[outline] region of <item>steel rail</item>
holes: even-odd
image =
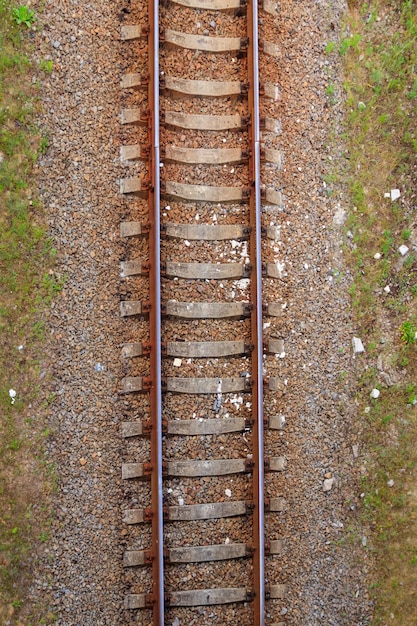
[[[252,356],[252,374],[254,382],[252,408],[254,420],[253,443],[255,461],[253,474],[254,488],[254,515],[253,519],[254,547],[254,586],[255,590],[254,607],[254,626],[264,626],[265,620],[265,568],[264,564],[265,554],[264,527],[264,441],[263,392],[263,340],[262,305],[261,214],[260,165],[260,123],[259,100],[259,52],[258,29],[258,0],[250,0],[247,11],[249,44],[248,53],[249,83],[249,106],[250,110],[252,155],[250,161],[250,177],[252,184],[250,203],[250,221],[253,226],[250,241],[253,268],[251,286],[251,299],[253,306],[251,323],[253,342],[255,347]]]
[[[152,584],[153,626],[164,626],[165,621],[164,610],[164,563],[163,540],[162,453],[162,393],[161,370],[161,280],[160,241],[161,237],[160,220],[160,124],[159,101],[159,0],[149,0],[149,51],[150,77],[148,90],[150,107],[150,115],[149,119],[151,139],[150,159],[149,163],[151,184],[149,194],[150,232],[149,238],[150,274],[150,342],[152,346],[150,356],[150,368],[152,385],[150,393],[151,428],[151,462],[153,470],[151,477],[152,521]]]

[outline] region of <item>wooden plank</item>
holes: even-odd
[[[173,420],[168,422],[168,434],[179,435],[199,435],[220,434],[243,431],[246,427],[244,418],[222,418],[224,419]]]
[[[283,267],[281,264],[277,263],[268,263],[266,266],[266,274],[268,277],[281,279],[283,276]]]
[[[168,124],[182,128],[188,129],[209,130],[217,131],[231,129],[236,129],[241,127],[242,121],[240,115],[215,115],[217,116],[206,115],[188,114],[171,111],[165,111],[165,124]]]
[[[239,187],[230,187],[214,186],[198,185],[184,184],[172,181],[165,181],[165,192],[166,194],[190,200],[198,200],[206,202],[240,202],[243,197],[243,188]]]
[[[273,205],[282,206],[282,196],[281,192],[276,190],[272,188],[267,188],[265,194],[266,202]]]
[[[141,301],[121,301],[120,304],[120,316],[124,317],[141,314],[142,312],[142,305]]]
[[[169,29],[165,29],[165,42],[187,49],[191,49],[196,50],[212,52],[225,52],[229,51],[240,50],[241,44],[241,39],[238,37],[220,37],[196,35],[176,31]]]
[[[165,226],[166,235],[173,238],[210,241],[231,240],[241,239],[249,236],[246,231],[243,225],[219,225],[197,224],[174,224],[170,223]]]
[[[285,353],[284,340],[282,339],[269,339],[268,344],[268,350],[270,353],[281,354]]]
[[[121,26],[121,39],[124,41],[140,38],[142,35],[142,31],[141,26],[137,25],[123,25],[125,26]]]
[[[215,97],[235,95],[240,95],[241,91],[241,85],[240,81],[222,81],[185,79],[177,77],[165,76],[165,87],[168,89],[189,95],[193,95],[209,97]],[[134,78],[132,77],[131,81],[134,82]],[[140,86],[137,84],[131,86]]]
[[[282,130],[281,124],[279,121],[272,118],[265,118],[265,129],[266,131],[271,132],[275,134],[281,134]]]
[[[128,509],[124,511],[123,512],[123,522],[130,525],[135,524],[143,523],[144,521],[144,510],[142,509]]]
[[[141,109],[136,107],[132,108],[122,109],[120,115],[120,123],[123,124],[131,124],[129,123],[136,124],[142,122],[141,115]]]
[[[279,226],[275,226],[270,225],[266,226],[266,236],[270,239],[278,241],[280,238],[281,231],[281,227]]]
[[[247,600],[247,593],[246,588],[217,588],[215,589],[209,589],[193,590],[173,592],[169,594],[169,605],[178,607],[183,606],[206,606],[226,604],[236,602],[243,602]]]
[[[279,414],[279,415],[270,416],[269,419],[269,427],[270,429],[281,430],[284,428],[285,424],[285,418],[284,416]]]
[[[239,341],[216,341],[194,342],[185,341],[169,342],[166,343],[166,354],[169,356],[189,358],[199,358],[220,357],[245,354],[245,343],[243,339]]]
[[[138,73],[129,73],[122,75],[121,84],[122,89],[138,88],[144,85],[142,85],[141,75]]]
[[[121,355],[122,358],[132,358],[142,356],[143,353],[142,344],[141,342],[135,342],[133,343],[129,343],[125,344],[122,348]]]
[[[283,584],[279,584],[275,585],[271,585],[269,589],[269,598],[274,599],[283,599],[286,597],[287,589],[287,585]]]
[[[220,164],[237,162],[242,161],[242,148],[199,148],[195,149],[178,147],[170,145],[167,145],[165,149],[165,158],[168,160],[192,164]]]
[[[279,8],[277,3],[276,0],[263,0],[263,10],[268,13],[276,17],[279,13]]]
[[[171,300],[166,302],[166,314],[187,319],[218,319],[225,318],[242,317],[247,314],[247,303],[242,302],[224,303],[195,303],[179,302]]]
[[[272,555],[282,554],[283,552],[283,541],[284,540],[281,539],[277,540],[271,540],[269,543],[269,554]]]
[[[125,261],[120,263],[120,277],[123,278],[131,276],[138,275],[142,274],[142,262],[139,260],[132,261]]]
[[[146,598],[145,594],[129,594],[125,596],[124,603],[124,608],[127,610],[145,608],[146,604]]]
[[[272,471],[282,471],[285,469],[286,465],[286,460],[284,456],[280,456],[282,457],[273,457],[269,458],[269,470]]]
[[[225,502],[202,504],[179,506],[170,506],[168,510],[169,521],[191,521],[200,520],[217,519],[245,515],[247,511],[246,503],[243,501],[232,501],[230,502]]]
[[[280,56],[280,47],[276,44],[272,42],[267,41],[263,41],[262,44],[262,51],[269,56],[278,57]]]
[[[145,558],[146,554],[144,550],[129,550],[124,552],[123,557],[123,566],[126,567],[142,566],[145,565]]]
[[[277,84],[269,83],[264,83],[263,86],[264,95],[269,98],[275,101],[279,100],[280,96],[280,90],[278,85]]]
[[[220,10],[235,9],[240,7],[240,0],[171,0],[175,3],[187,7],[201,9],[210,11],[211,10]]]
[[[247,471],[246,459],[216,459],[214,460],[170,461],[167,465],[167,471],[169,476],[182,477],[197,477],[220,476],[243,473]]]
[[[177,393],[200,394],[234,393],[247,391],[247,379],[244,377],[235,377],[231,378],[166,378],[166,391]]]
[[[282,154],[280,150],[273,149],[269,148],[265,148],[264,151],[264,157],[265,161],[276,164],[276,165],[281,166],[282,162]]]
[[[127,438],[135,436],[143,436],[143,423],[140,421],[136,421],[134,422],[122,422],[122,434],[121,432],[123,438]]]
[[[134,221],[126,222],[121,222],[120,227],[120,237],[127,237],[134,236],[142,234],[142,226],[141,222]]]
[[[143,191],[141,178],[137,177],[131,177],[125,178],[120,180],[120,193],[124,194],[131,193],[138,193]]]
[[[122,380],[122,393],[127,393],[138,392],[143,391],[143,378],[139,376],[140,377],[124,377]]]
[[[242,543],[237,543],[233,544],[221,544],[205,546],[178,548],[169,549],[169,559],[171,563],[180,563],[205,562],[241,558],[246,556],[247,552],[246,544]]]
[[[275,498],[271,498],[269,502],[269,511],[272,512],[282,512],[285,510],[286,506],[286,502],[284,498],[282,497],[277,497]]]
[[[166,275],[189,279],[206,279],[210,280],[217,279],[235,279],[240,278],[245,275],[245,265],[238,263],[196,263],[166,262]]]
[[[142,152],[141,146],[138,144],[133,144],[129,145],[124,145],[120,147],[120,159],[122,163],[129,161],[139,160],[142,159],[146,159]]]
[[[125,480],[135,478],[141,478],[144,476],[144,472],[143,463],[123,463],[122,466],[122,479]]]

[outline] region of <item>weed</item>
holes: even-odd
[[[53,61],[51,60],[47,60],[41,59],[39,62],[39,69],[47,74],[51,74],[53,70]]]
[[[30,9],[27,5],[22,5],[15,8],[12,11],[13,18],[17,25],[21,25],[23,24],[30,28],[36,20],[35,14],[34,10]]]
[[[414,405],[416,401],[417,396],[416,395],[416,388],[414,383],[410,383],[406,388],[407,400],[407,404],[409,404]]]
[[[339,51],[342,56],[346,55],[349,50],[351,49],[356,50],[361,40],[361,36],[357,34],[353,35],[353,36],[346,38],[341,42],[340,46]]]
[[[334,51],[336,45],[333,41],[329,41],[331,42],[328,42],[325,48],[326,55],[327,54],[329,54]]]
[[[39,154],[45,154],[47,151],[49,147],[49,137],[45,135],[46,136],[42,136],[40,141],[38,150]]]
[[[415,344],[417,340],[417,324],[410,320],[408,320],[402,324],[400,328],[401,334],[401,339],[405,344],[409,346]]]
[[[406,241],[410,238],[412,233],[410,229],[407,228],[402,231],[401,236],[404,241]]]

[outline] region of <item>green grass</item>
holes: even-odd
[[[32,79],[37,69],[28,56],[30,45],[28,34],[36,19],[32,9],[11,4],[8,0],[0,0],[0,303],[0,484],[0,624],[19,624],[30,614],[26,591],[28,571],[25,566],[25,558],[36,542],[48,540],[43,528],[44,515],[38,511],[32,516],[32,504],[41,502],[50,488],[42,450],[42,434],[46,427],[39,411],[36,421],[30,419],[29,412],[36,411],[39,401],[39,356],[45,335],[43,315],[52,298],[62,289],[63,280],[51,270],[53,253],[45,231],[42,207],[37,199],[33,170],[39,154],[48,150],[48,139],[42,136],[35,124],[38,95]],[[12,405],[9,389],[16,389],[17,395]],[[40,68],[47,72],[53,68],[49,64]]]
[[[417,7],[415,0],[375,0],[366,3],[350,0],[346,23],[346,33],[339,46],[325,51],[329,54],[340,54],[345,67],[346,122],[343,136],[346,147],[345,169],[339,172],[339,180],[350,189],[351,208],[346,227],[350,234],[345,247],[354,279],[350,289],[358,336],[364,341],[367,351],[363,358],[367,366],[358,382],[358,402],[362,408],[370,407],[369,412],[360,413],[359,418],[367,450],[367,471],[358,490],[364,493],[361,519],[373,529],[370,546],[377,565],[369,583],[377,606],[372,624],[417,625],[417,446],[416,385],[417,375],[417,255],[412,247],[417,235],[413,197],[416,185],[417,135]],[[384,365],[394,380],[388,387],[376,365],[380,354]],[[402,195],[395,202],[385,196],[392,189],[399,189]],[[381,390],[379,399],[370,401],[369,393],[374,386]],[[403,258],[397,250],[404,243],[411,249]]]

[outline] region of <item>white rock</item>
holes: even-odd
[[[406,245],[402,244],[398,249],[398,252],[403,256],[404,256],[408,253],[409,249]]]
[[[345,223],[347,216],[347,212],[341,207],[339,205],[333,217],[333,223],[336,225],[342,225]]]
[[[17,393],[14,389],[9,389],[9,396],[11,399],[11,404],[14,404]]]
[[[394,201],[400,198],[401,193],[399,189],[391,189],[390,194],[391,201]]]
[[[364,535],[362,538],[362,544],[365,548],[367,544],[367,539]]]
[[[180,367],[182,364],[182,360],[179,358],[175,358],[173,364],[176,367]]]
[[[181,496],[180,498],[179,496],[178,501],[179,506],[184,506],[184,500]]]
[[[370,412],[371,408],[372,407],[367,406],[366,408],[365,406],[364,413],[368,414]]]
[[[354,354],[361,353],[365,351],[363,344],[360,338],[356,337],[354,337],[352,338],[352,342],[353,350]]]
[[[230,489],[225,489],[225,494],[227,497],[231,497],[232,493]]]
[[[377,399],[380,395],[380,391],[378,389],[374,388],[371,392],[370,397],[374,399]]]
[[[354,444],[353,446],[352,444],[352,451],[354,458],[358,458],[359,454],[359,446],[358,444]]]
[[[380,253],[376,253],[373,258],[377,260],[379,260],[381,258],[381,254]]]
[[[332,488],[334,484],[335,480],[334,478],[328,478],[330,479],[325,479],[323,482],[323,491],[326,492],[330,491]]]
[[[390,294],[390,286],[388,285],[384,287],[384,292],[388,294],[389,292]]]
[[[394,481],[395,480],[391,479],[387,481],[387,486],[389,487],[393,487],[394,485]]]

